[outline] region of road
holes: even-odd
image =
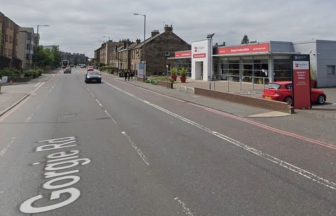
[[[66,216],[85,216],[100,215],[104,216],[137,215],[146,216],[185,215],[189,216],[236,215],[336,215],[336,148],[295,134],[286,134],[232,115],[169,97],[131,85],[127,82],[108,76],[104,77],[103,84],[84,84],[84,70],[74,69],[72,74],[59,73],[38,85],[28,98],[8,113],[0,118],[0,197],[0,216],[27,215]]]

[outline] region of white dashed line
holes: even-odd
[[[255,148],[240,142],[216,131],[214,131],[207,127],[200,124],[168,110],[159,106],[142,99],[133,95],[133,96],[129,93],[119,88],[107,83],[111,87],[124,93],[144,103],[173,117],[189,124],[203,131],[213,135],[225,141],[254,155],[264,159],[287,170],[297,174],[311,181],[333,190],[336,190],[336,183],[334,182],[319,176],[311,172],[294,165],[290,163],[263,152]]]
[[[191,211],[186,205],[179,197],[175,197],[174,200],[177,201],[182,208],[183,209],[183,213],[188,216],[193,216],[193,213]]]
[[[26,122],[30,122],[32,119],[32,115],[30,116],[28,116],[25,121]]]
[[[104,107],[103,106],[99,100],[97,99],[95,99],[97,103],[100,107]]]
[[[105,114],[116,124],[117,124],[117,122],[107,110],[104,110]]]
[[[12,144],[14,144],[16,137],[12,137],[10,143],[5,146],[0,152],[0,157],[3,157],[6,153]]]
[[[120,132],[126,137],[131,145],[137,153],[147,166],[149,166],[150,165],[147,158],[141,150],[131,139],[127,134],[125,131]]]

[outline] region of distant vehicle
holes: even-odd
[[[63,69],[64,69],[69,66],[69,61],[67,60],[62,60],[61,64]]]
[[[93,71],[94,69],[94,67],[92,66],[88,66],[87,71]]]
[[[74,64],[70,64],[70,67],[74,67]]]
[[[91,70],[93,71],[88,71],[85,76],[85,83],[90,83],[94,82],[97,83],[101,83],[102,79],[101,74],[98,70]]]
[[[270,83],[266,89],[264,91],[262,97],[265,99],[281,101],[285,102],[290,105],[293,105],[292,85],[292,81],[283,81],[281,82],[276,82]],[[313,104],[325,104],[326,100],[326,95],[323,91],[316,89],[312,89],[311,92],[311,99]]]
[[[71,67],[69,66],[64,69],[64,74],[67,73],[71,73]]]
[[[86,64],[80,64],[80,68],[86,68]]]

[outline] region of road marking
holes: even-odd
[[[204,107],[193,104],[195,106],[197,106],[205,110],[216,114],[221,115],[225,117],[237,120],[242,122],[247,123],[251,125],[256,126],[263,129],[276,133],[298,139],[298,140],[305,141],[310,143],[315,144],[328,148],[336,150],[336,146],[331,144],[326,143],[321,141],[306,137],[290,132],[281,130],[255,121],[244,118],[230,114],[226,113],[216,110],[206,107]]]
[[[105,114],[116,124],[117,124],[117,122],[107,110],[104,110]]]
[[[79,173],[79,170],[75,167],[87,165],[92,161],[88,158],[79,158],[80,150],[75,150],[55,152],[54,150],[60,150],[66,148],[77,146],[77,144],[72,144],[72,142],[77,142],[76,137],[64,137],[60,138],[38,141],[43,144],[39,146],[34,150],[38,152],[51,151],[53,152],[46,156],[46,165],[44,168],[44,177],[46,180],[41,187],[45,193],[39,192],[40,194],[30,198],[21,203],[19,210],[23,213],[30,214],[47,212],[61,208],[71,204],[80,198],[81,191],[74,186],[82,179],[79,175],[72,175],[75,173]],[[42,199],[47,202],[42,206],[36,204],[36,202]],[[39,162],[35,162],[33,165],[39,164]],[[68,170],[71,168],[74,170],[68,171],[63,170]]]
[[[321,141],[306,137],[290,132],[278,129],[258,122],[234,115],[220,111],[207,107],[190,102],[185,101],[168,96],[160,93],[154,92],[154,91],[142,88],[146,91],[151,92],[158,95],[185,103],[187,103],[193,106],[198,107],[204,110],[224,116],[233,119],[246,123],[247,123],[272,132],[298,139],[298,140],[305,141],[310,143],[315,144],[328,148],[336,150],[336,145],[331,144],[327,143]],[[109,86],[114,87],[113,85],[107,83]],[[121,88],[116,87],[117,91]],[[118,81],[122,83],[125,83],[121,81],[116,79]],[[336,103],[333,104],[336,105]],[[140,88],[142,87],[137,87]]]
[[[35,96],[37,95],[37,91],[46,83],[44,82],[40,83],[30,94],[30,95]]]
[[[104,107],[103,106],[99,100],[97,99],[95,99],[97,103],[100,107]]]
[[[34,162],[36,163],[31,164],[35,166],[36,165],[42,164],[39,162]]]
[[[39,82],[35,84],[34,87],[36,87],[41,83]]]
[[[12,137],[9,144],[6,145],[0,152],[0,157],[3,157],[7,152],[11,145],[13,145],[16,139],[16,137]]]
[[[25,121],[26,122],[30,122],[32,119],[32,115],[30,116],[28,116]]]
[[[122,131],[121,134],[123,134],[128,140],[131,145],[137,153],[147,166],[149,166],[150,165],[147,158],[141,150],[131,139],[128,134],[124,131]]]
[[[193,216],[193,214],[183,201],[178,197],[175,197],[174,200],[178,202],[181,206],[183,210],[183,213],[185,213],[185,215],[189,216]]]
[[[319,176],[311,172],[294,165],[290,163],[263,152],[257,149],[242,143],[236,140],[218,132],[214,131],[207,127],[193,121],[159,106],[154,104],[135,96],[132,97],[144,103],[173,117],[189,124],[203,131],[213,135],[225,141],[254,155],[264,159],[287,170],[297,174],[311,181],[326,187],[333,190],[336,190],[336,183],[334,182]],[[110,86],[128,95],[126,91],[123,90],[110,84]]]

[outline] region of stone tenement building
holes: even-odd
[[[32,66],[32,58],[36,44],[35,41],[39,42],[38,41],[38,35],[35,33],[33,28],[29,28],[21,27],[9,18],[4,15],[4,14],[0,12],[0,69],[10,67],[14,67],[19,69],[22,68],[28,68]]]
[[[171,26],[165,25],[164,32],[160,33],[157,29],[151,32],[151,37],[142,42],[138,39],[136,42],[132,42],[128,39],[117,42],[109,41],[101,45],[101,47],[95,50],[95,59],[97,63],[109,65],[120,70],[128,70],[136,72],[139,64],[143,61],[146,61],[146,76],[155,75],[160,75],[166,72],[166,64],[168,63],[167,59],[171,56],[173,56],[176,51],[185,50],[190,50],[191,46],[173,32],[173,27]],[[106,47],[108,47],[108,54],[106,55]],[[108,42],[109,46],[105,46]]]
[[[154,31],[151,33],[151,37],[147,39],[143,42],[131,49],[131,61],[130,70],[136,70],[138,65],[142,61],[146,61],[146,76],[155,75],[161,75],[166,72],[167,59],[177,51],[184,50],[190,50],[191,46],[173,32],[173,27],[171,26],[165,25],[164,32]]]

